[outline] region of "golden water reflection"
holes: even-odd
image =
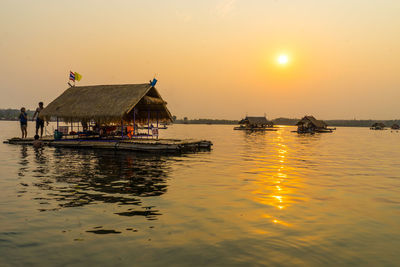
[[[254,196],[253,200],[261,204],[275,208],[274,210],[268,209],[261,216],[269,221],[273,224],[281,225],[286,227],[290,227],[293,225],[289,222],[285,221],[284,214],[290,212],[290,207],[297,202],[301,200],[301,197],[297,196],[297,191],[301,186],[298,175],[296,175],[296,169],[292,167],[288,158],[290,153],[290,152],[282,136],[282,131],[276,131],[276,137],[270,140],[268,150],[270,159],[267,166],[259,167],[255,172],[259,175],[255,181],[256,189],[251,192]],[[266,153],[265,149],[264,151],[260,151],[260,153]]]

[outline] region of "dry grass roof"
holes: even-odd
[[[46,120],[57,117],[62,120],[67,122],[74,121],[89,121],[93,120],[102,123],[120,122],[122,119],[126,121],[133,121],[133,114],[135,109],[135,117],[136,121],[141,122],[147,121],[150,113],[150,120],[154,121],[158,118],[159,121],[172,121],[172,117],[166,106],[167,103],[163,100],[157,90],[149,84],[144,84],[107,85],[85,86],[78,86],[70,87],[41,111],[40,117]]]

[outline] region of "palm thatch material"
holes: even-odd
[[[328,126],[327,125],[324,121],[321,120],[317,120],[315,117],[311,116],[304,116],[296,125],[302,128],[309,129],[324,129]]]
[[[133,121],[135,116],[135,121],[140,123],[159,121],[164,122],[168,122],[172,121],[172,116],[166,106],[166,103],[155,88],[148,84],[103,85],[89,86],[75,86],[68,89],[41,111],[40,117],[45,120],[50,120],[50,118],[58,118],[66,122],[85,122],[94,121],[100,123],[120,123],[121,120],[128,121]]]
[[[266,126],[271,126],[271,127],[275,124],[271,121],[268,121],[266,117],[252,117],[246,116],[246,118],[239,121],[239,124],[243,124],[247,126],[257,126],[261,127]]]

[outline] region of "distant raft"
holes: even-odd
[[[274,127],[274,123],[272,121],[268,121],[266,117],[252,117],[246,116],[245,118],[240,121],[239,122],[240,126],[236,127],[234,127],[234,130],[255,131],[277,131],[277,127]]]
[[[384,130],[386,126],[386,125],[380,122],[378,122],[374,123],[373,125],[371,125],[370,129],[373,130]]]
[[[325,122],[321,120],[317,120],[315,117],[311,116],[305,116],[296,124],[298,128],[297,128],[296,132],[300,134],[309,133],[313,134],[316,133],[330,133],[337,129],[335,128],[330,128],[326,127],[328,126]]]

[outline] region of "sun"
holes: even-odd
[[[289,59],[288,55],[284,54],[282,54],[278,56],[277,60],[278,64],[282,65],[286,65],[289,61]]]

